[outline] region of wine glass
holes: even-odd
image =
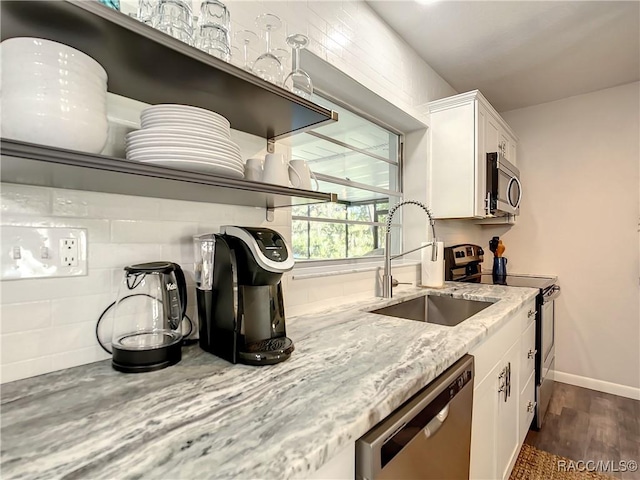
[[[283,67],[281,63],[276,56],[271,53],[271,32],[279,29],[282,25],[280,18],[272,14],[262,14],[257,17],[256,24],[259,28],[265,32],[266,46],[266,52],[259,56],[254,63],[252,69],[254,74],[265,80],[278,85],[282,85],[283,78],[284,74]]]
[[[313,93],[313,85],[310,76],[303,70],[299,68],[300,58],[300,50],[306,48],[309,43],[308,37],[302,34],[293,34],[288,36],[286,40],[288,45],[292,47],[293,52],[292,59],[292,71],[287,77],[284,82],[284,87],[303,98],[310,99]]]
[[[238,42],[242,45],[243,54],[244,58],[244,64],[243,68],[248,71],[252,71],[251,67],[248,60],[248,49],[249,45],[254,44],[259,40],[258,36],[252,31],[248,30],[243,30],[236,32],[235,37]]]
[[[283,68],[290,55],[290,51],[284,48],[272,48],[270,51],[280,62],[283,66]]]

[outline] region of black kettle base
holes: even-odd
[[[290,357],[295,348],[292,340],[287,337],[279,337],[246,344],[243,350],[238,352],[238,361],[243,364],[259,366],[276,364],[286,360]]]
[[[181,341],[176,343],[159,348],[147,350],[126,350],[113,347],[112,367],[116,370],[125,373],[138,373],[156,371],[178,363],[181,359]]]

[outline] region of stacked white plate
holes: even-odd
[[[141,112],[141,129],[130,133],[126,137],[126,158],[132,160],[175,168],[244,179],[244,169],[238,145],[230,140],[230,124],[226,118],[212,111],[190,106],[162,104],[149,107]]]

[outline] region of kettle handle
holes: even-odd
[[[172,263],[174,270],[174,274],[176,278],[178,290],[179,295],[181,304],[181,317],[180,321],[185,318],[187,307],[187,289],[185,277],[184,273],[179,264],[175,263]]]

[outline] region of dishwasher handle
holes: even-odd
[[[448,416],[449,415],[450,403],[449,403],[431,420],[423,430],[426,438],[430,438],[437,433],[437,432],[444,423]]]

